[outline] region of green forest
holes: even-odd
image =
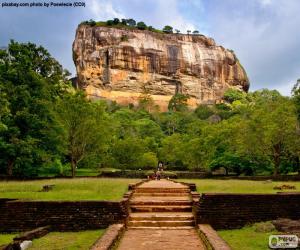
[[[300,80],[296,81],[290,97],[282,96],[278,91],[265,89],[249,93],[245,93],[235,89],[228,89],[224,96],[224,103],[213,105],[201,105],[191,111],[186,104],[188,96],[177,94],[170,100],[168,112],[159,112],[148,93],[141,94],[138,106],[120,106],[113,102],[87,99],[84,93],[73,88],[69,80],[69,74],[44,48],[31,43],[19,43],[11,40],[8,49],[0,51],[0,175],[24,177],[34,177],[45,173],[61,175],[70,170],[74,177],[79,168],[90,169],[111,168],[126,169],[154,169],[159,160],[165,163],[167,170],[215,170],[222,167],[228,172],[245,175],[271,174],[275,175],[300,172]]]

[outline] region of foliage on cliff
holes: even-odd
[[[168,25],[164,26],[162,30],[155,28],[152,26],[147,26],[143,21],[137,22],[133,19],[132,18],[128,19],[124,19],[114,18],[115,19],[104,21],[97,21],[97,22],[92,19],[85,21],[81,22],[80,25],[88,25],[92,27],[95,26],[99,26],[110,27],[119,28],[132,29],[147,30],[158,33],[164,33],[168,34],[173,33],[173,27],[172,27]],[[198,30],[194,30],[192,34],[194,35],[198,35],[199,31]],[[176,29],[175,30],[176,34],[180,34],[180,30]],[[188,29],[187,34],[191,33],[190,29],[189,31]]]
[[[22,44],[11,42],[8,51],[0,51],[0,168],[1,174],[24,176],[34,176],[44,172],[63,174],[65,167],[71,168],[74,174],[77,168],[91,168],[110,167],[128,169],[153,169],[160,159],[167,165],[167,170],[212,169],[223,167],[229,172],[234,172],[239,174],[284,173],[300,171],[300,148],[299,121],[299,86],[295,86],[293,97],[283,97],[276,91],[264,90],[246,93],[231,89],[225,93],[225,103],[207,106],[201,105],[196,110],[190,110],[185,106],[185,96],[173,96],[169,112],[159,113],[153,106],[153,101],[149,95],[141,95],[139,106],[122,107],[113,102],[95,101],[88,100],[82,93],[70,88],[66,79],[66,73],[45,49],[30,43]]]

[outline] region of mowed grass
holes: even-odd
[[[6,245],[12,242],[14,237],[18,235],[16,234],[0,234],[0,246],[5,245]]]
[[[111,200],[115,201],[120,200],[128,188],[128,184],[140,181],[137,179],[101,178],[76,178],[74,179],[55,179],[26,181],[0,181],[0,198],[32,199],[35,200]],[[279,182],[259,181],[237,180],[226,180],[204,179],[181,179],[180,181],[196,183],[197,187],[197,191],[200,193],[211,193],[215,192],[220,193],[275,193],[281,190],[272,189],[276,186],[280,186],[284,184],[293,185],[297,188],[294,190],[282,190],[289,192],[300,192],[300,182]],[[46,192],[41,192],[43,185],[55,185],[52,191]]]
[[[59,249],[68,250],[84,250],[89,249],[98,238],[103,234],[105,230],[92,230],[94,231],[71,232],[52,232],[39,239],[33,240],[33,245],[28,249],[33,250],[55,250]]]
[[[0,198],[13,198],[22,199],[45,200],[109,200],[116,201],[121,199],[123,195],[128,189],[128,184],[139,181],[138,179],[98,178],[79,178],[75,179],[52,179],[46,180],[24,181],[0,181]],[[52,191],[46,192],[41,192],[43,185],[55,185]]]
[[[300,182],[281,182],[259,181],[237,180],[227,180],[205,179],[180,179],[179,181],[189,182],[191,183],[195,183],[197,187],[197,191],[200,193],[214,193],[212,192],[221,193],[266,193],[287,192],[300,192]],[[276,186],[281,186],[285,184],[294,186],[297,188],[294,190],[274,190],[273,188]]]
[[[241,229],[229,230],[218,231],[218,234],[231,246],[232,250],[264,250],[269,249],[268,244],[269,240],[269,236],[273,234],[276,234],[276,231],[272,232],[256,232],[253,226],[249,226]]]

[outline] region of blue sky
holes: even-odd
[[[90,19],[99,20],[110,19],[114,17],[125,18],[132,18],[145,21],[149,25],[160,28],[167,24],[182,31],[197,29],[202,33],[215,39],[217,43],[235,51],[237,56],[247,71],[251,84],[250,91],[263,88],[276,89],[288,96],[293,85],[300,76],[300,0],[294,0],[85,0],[86,8],[4,8],[0,8],[0,46],[6,46],[10,39],[25,42],[30,41],[44,46],[68,70],[75,74],[75,68],[73,64],[71,47],[74,39],[76,27],[81,21]],[[0,3],[7,2],[22,2],[15,0],[0,0]]]

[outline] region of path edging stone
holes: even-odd
[[[215,230],[208,224],[198,224],[198,231],[202,240],[205,244],[207,248],[207,249],[216,250],[231,250],[231,248],[225,240],[221,238]]]
[[[118,241],[122,235],[125,229],[125,228],[124,224],[114,224],[110,226],[109,226],[107,230],[105,232],[93,245],[90,249],[91,250],[109,250],[113,248],[114,246]]]

